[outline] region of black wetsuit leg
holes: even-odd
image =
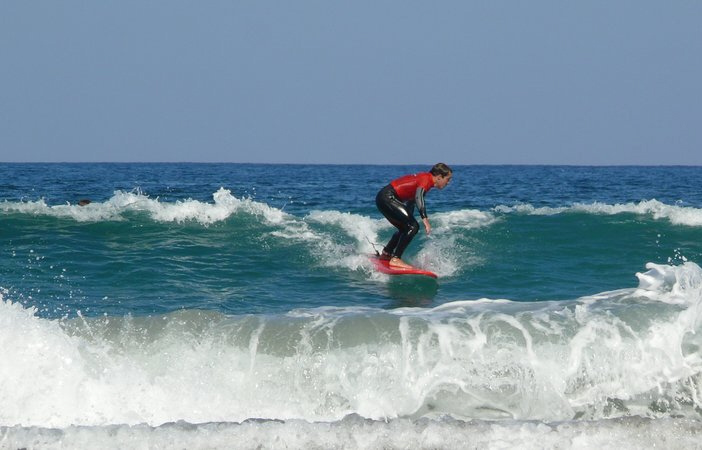
[[[387,218],[390,223],[398,229],[384,249],[384,251],[392,256],[401,257],[407,246],[415,236],[419,230],[419,224],[413,216],[414,202],[403,203],[398,197],[394,189],[390,184],[379,191],[376,197],[376,204],[381,213]]]

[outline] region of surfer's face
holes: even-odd
[[[449,183],[451,181],[452,175],[452,174],[445,175],[447,176],[440,175],[436,178],[435,185],[436,188],[441,189],[445,188]]]

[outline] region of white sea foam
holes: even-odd
[[[116,191],[111,198],[104,202],[93,202],[84,206],[72,204],[60,205],[48,205],[44,199],[35,201],[17,202],[3,201],[0,205],[0,211],[69,218],[79,221],[108,221],[124,220],[124,213],[131,211],[142,211],[150,215],[154,220],[162,222],[196,221],[205,224],[209,224],[225,220],[233,214],[240,211],[264,217],[269,223],[279,223],[289,216],[280,209],[246,198],[238,198],[225,188],[220,188],[213,196],[213,203],[190,200],[181,200],[174,202],[163,202],[157,198],[152,198],[136,190],[132,192]],[[530,204],[523,204],[512,206],[501,205],[493,208],[493,212],[505,214],[555,215],[573,212],[603,215],[613,215],[627,213],[650,216],[657,220],[669,220],[672,224],[691,226],[702,226],[702,209],[679,205],[669,205],[653,199],[636,203],[610,204],[597,202],[589,203],[575,203],[569,206],[557,207],[536,207]],[[432,222],[438,233],[452,229],[472,229],[491,225],[500,218],[492,212],[466,209],[432,214]]]
[[[383,227],[382,222],[362,215],[332,211],[313,211],[304,218],[307,223],[324,225],[325,231],[318,231],[316,235],[317,254],[319,259],[325,266],[346,268],[352,270],[362,269],[369,271],[371,267],[367,257],[375,252],[374,243],[378,242],[378,233]],[[330,229],[338,229],[339,235],[332,235]]]
[[[652,420],[635,417],[621,420],[577,421],[546,423],[539,421],[468,421],[441,420],[437,421],[398,419],[387,421],[372,421],[350,416],[338,422],[276,421],[249,421],[242,423],[210,423],[196,425],[182,422],[153,427],[147,425],[96,427],[68,427],[63,429],[0,427],[0,442],[8,448],[102,448],[107,449],[118,448],[261,449],[295,448],[356,449],[451,449],[464,448],[497,449],[515,448],[524,449],[636,449],[647,448],[688,449],[699,448],[699,436],[702,432],[702,422],[688,419],[666,419]]]
[[[600,421],[616,417],[699,418],[702,387],[702,269],[692,262],[679,266],[650,265],[637,288],[619,290],[570,301],[528,303],[490,300],[454,302],[430,309],[319,308],[275,316],[229,316],[207,311],[183,311],[160,317],[51,320],[39,318],[34,310],[0,297],[0,426],[33,427],[106,426],[112,424],[160,424],[182,420],[192,423],[239,422],[252,418],[336,423],[352,413],[375,420],[424,418],[439,421],[444,417],[462,419],[570,421],[580,419]]]
[[[637,203],[615,204],[608,204],[596,202],[592,203],[576,203],[571,206],[563,207],[535,207],[529,204],[510,206],[501,205],[494,208],[495,212],[508,214],[513,213],[536,215],[554,215],[575,212],[602,215],[614,215],[626,213],[649,216],[657,220],[667,220],[676,225],[682,225],[694,227],[702,226],[702,209],[677,205],[669,205],[653,199]]]
[[[440,213],[436,213],[431,216],[432,232],[427,241],[420,250],[414,264],[431,270],[441,277],[455,276],[462,268],[480,264],[481,259],[472,254],[472,249],[459,244],[456,231],[482,228],[491,226],[498,220],[492,213],[467,209]]]
[[[436,227],[435,232],[442,233],[457,229],[475,229],[490,226],[498,220],[493,213],[484,211],[468,209],[454,211],[433,213],[431,217],[432,226]]]
[[[5,211],[73,219],[80,222],[117,221],[125,220],[125,213],[134,212],[144,212],[157,222],[177,222],[194,221],[207,225],[225,220],[235,213],[241,212],[261,217],[269,224],[279,224],[289,216],[281,210],[248,198],[241,199],[234,196],[230,190],[221,188],[213,194],[213,203],[190,200],[171,202],[163,202],[156,198],[152,198],[138,191],[129,192],[115,191],[112,197],[104,202],[93,202],[83,206],[75,205],[58,205],[50,206],[42,199],[32,202],[5,202],[0,205],[0,210]]]
[[[320,224],[338,229],[343,237],[331,236],[328,231],[314,232],[308,227],[293,230],[288,228],[286,236],[310,241],[316,243],[320,257],[325,265],[353,270],[363,269],[377,278],[388,280],[387,276],[379,275],[372,270],[367,255],[381,250],[385,243],[381,241],[380,233],[390,234],[396,230],[385,218],[375,219],[360,215],[335,211],[313,211],[305,218],[305,222]],[[417,265],[432,271],[443,277],[454,275],[463,266],[476,262],[472,259],[466,261],[467,250],[460,248],[456,241],[455,233],[450,230],[479,228],[491,225],[496,220],[493,214],[474,210],[462,210],[445,213],[438,213],[432,216],[432,234],[420,251],[413,262]],[[419,233],[424,233],[423,226]]]

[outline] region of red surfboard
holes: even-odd
[[[437,278],[437,275],[435,273],[417,267],[405,268],[397,268],[389,266],[389,260],[381,259],[374,255],[369,258],[373,263],[375,267],[379,272],[390,275],[419,275],[428,276],[433,278]]]

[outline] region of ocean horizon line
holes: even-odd
[[[242,162],[220,161],[0,161],[0,164],[11,165],[184,165],[217,165],[258,166],[322,166],[335,167],[346,166],[361,167],[365,166],[372,167],[396,167],[419,166],[431,166],[436,163],[423,163],[419,162],[405,163],[315,163],[293,162]],[[652,168],[661,167],[672,168],[676,167],[685,168],[694,168],[702,166],[697,164],[569,164],[547,163],[454,163],[446,162],[450,167],[558,167],[581,168],[626,168],[631,167]]]

